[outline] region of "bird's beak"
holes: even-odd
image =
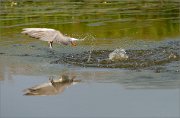
[[[75,41],[71,41],[71,45],[73,46],[77,46],[76,42]]]
[[[76,41],[79,39],[71,38],[71,45],[73,46],[77,46]]]

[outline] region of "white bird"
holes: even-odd
[[[29,35],[29,36],[43,41],[47,41],[49,43],[49,47],[52,48],[52,44],[55,43],[60,43],[64,45],[68,45],[71,44],[72,46],[76,46],[75,40],[76,42],[78,39],[73,38],[66,36],[64,36],[61,32],[54,29],[44,28],[24,28],[22,32],[21,33]]]

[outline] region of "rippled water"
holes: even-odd
[[[136,50],[126,50],[126,52],[127,56],[129,57],[123,60],[110,60],[109,58],[109,54],[113,52],[113,50],[93,50],[88,52],[84,52],[79,54],[69,54],[64,56],[58,60],[51,63],[68,63],[82,66],[87,67],[98,67],[103,68],[101,67],[108,68],[119,68],[138,69],[145,69],[149,67],[155,66],[156,69],[159,65],[163,65],[167,64],[172,63],[175,61],[180,61],[180,52],[179,54],[180,48],[180,42],[178,41],[174,41],[176,42],[170,42],[165,46],[160,47],[152,49]],[[179,70],[175,70],[178,72],[179,72]]]
[[[158,1],[158,0],[139,1],[131,0],[106,0],[64,0],[60,1],[54,0],[51,1],[45,0],[21,0],[12,1],[1,0],[0,3],[0,105],[0,117],[4,118],[17,117],[95,117],[146,118],[157,118],[164,117],[180,118],[180,103],[179,99],[180,93],[180,16],[180,4],[178,0],[169,1],[165,0]],[[49,49],[47,43],[34,39],[28,37],[20,33],[25,27],[43,27],[56,29],[69,36],[76,38],[85,39],[78,42],[78,47],[63,46],[55,44],[53,49]],[[50,82],[51,78],[59,79],[64,74],[71,76],[75,76],[80,82],[74,85],[70,83],[66,84],[59,83],[55,88]],[[116,49],[124,49],[128,55],[128,59],[124,60],[114,61],[108,60],[108,55]],[[35,87],[32,91],[36,93],[39,91],[45,97],[29,96],[24,96],[25,90]]]

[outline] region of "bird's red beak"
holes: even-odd
[[[77,46],[76,42],[75,41],[71,41],[71,45],[73,46]]]

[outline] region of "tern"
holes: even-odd
[[[24,28],[22,32],[21,33],[28,35],[33,38],[35,38],[43,41],[47,41],[49,44],[49,48],[52,48],[52,44],[55,43],[59,43],[64,45],[68,45],[71,44],[72,46],[76,46],[76,41],[79,39],[69,37],[62,34],[61,32],[54,29],[46,28]]]

